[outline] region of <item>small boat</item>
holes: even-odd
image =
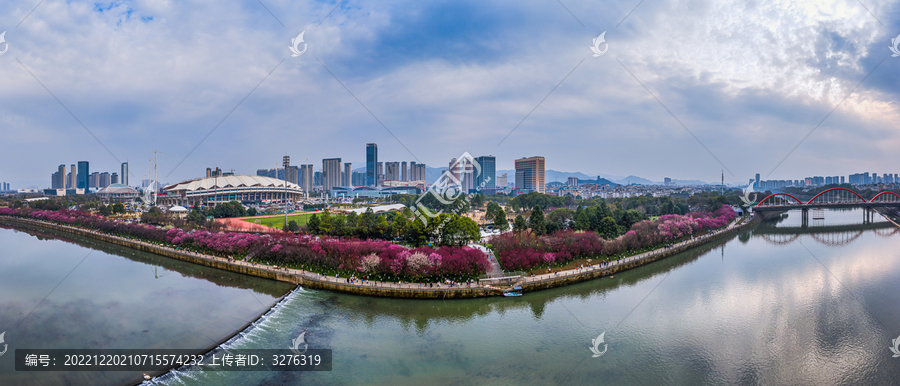
[[[520,286],[515,286],[511,291],[505,292],[504,291],[503,296],[510,297],[515,297],[522,296],[522,287]]]
[[[143,373],[143,378],[146,380],[151,380],[152,378],[151,376],[145,373]]]

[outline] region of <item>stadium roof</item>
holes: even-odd
[[[284,187],[286,181],[262,176],[242,175],[231,175],[233,176],[213,177],[209,177],[199,178],[170,185],[163,188],[166,191],[190,191],[188,192],[207,190],[230,188],[253,187]],[[301,189],[299,185],[287,181],[287,187],[290,189]]]

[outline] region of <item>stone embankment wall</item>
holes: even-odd
[[[420,287],[416,284],[402,284],[379,282],[375,285],[346,283],[344,279],[326,277],[306,271],[273,267],[261,264],[250,263],[174,249],[170,247],[116,236],[80,228],[15,217],[0,217],[0,221],[23,226],[36,226],[93,238],[98,240],[205,266],[264,278],[297,284],[309,288],[321,289],[370,296],[401,298],[442,299],[474,298],[502,295],[502,291],[495,288],[480,286],[469,288],[459,286],[451,288],[444,285],[438,288],[428,288]],[[755,218],[742,224],[667,250],[641,258],[606,267],[582,271],[564,271],[553,277],[541,279],[523,278],[519,285],[527,292],[573,284],[610,275],[633,268],[686,251],[692,248],[733,234],[755,223]]]

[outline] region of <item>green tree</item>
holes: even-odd
[[[489,202],[487,205],[485,213],[485,221],[489,223],[493,222],[495,217],[499,210],[501,210],[500,206],[494,202]]]
[[[315,234],[319,234],[320,231],[319,226],[321,222],[317,214],[312,214],[310,218],[307,223],[307,228],[309,232]]]
[[[111,213],[111,211],[109,207],[105,205],[100,205],[98,210],[100,215],[105,216],[109,216]]]
[[[509,223],[505,212],[503,209],[498,207],[496,214],[494,216],[494,221],[495,227],[502,231],[506,231],[509,227]]]
[[[534,207],[531,214],[529,219],[528,224],[532,232],[538,235],[546,234],[546,223],[544,215],[542,210],[539,205]]]
[[[257,214],[257,209],[252,207],[248,209],[247,214],[249,216],[256,216]]]
[[[452,245],[461,246],[466,244],[471,241],[477,241],[480,237],[480,233],[477,224],[470,218],[463,216],[452,215],[452,219],[441,229],[440,236],[441,244],[446,245]]]
[[[471,200],[471,206],[475,208],[479,208],[484,204],[485,200],[484,194],[480,193],[476,193],[478,194],[474,194]]]
[[[194,223],[200,225],[204,225],[206,221],[206,216],[203,215],[197,207],[194,207],[188,215],[187,214],[186,221]]]
[[[574,228],[579,231],[590,230],[591,228],[591,223],[589,214],[589,210],[583,209],[579,206],[575,213],[574,218]]]
[[[360,217],[358,220],[358,233],[360,237],[367,238],[371,238],[376,236],[378,232],[377,228],[378,220],[371,207],[369,207]]]
[[[612,239],[618,236],[619,229],[616,221],[612,216],[607,216],[601,220],[600,228],[597,230],[604,238],[608,239]]]
[[[287,230],[291,232],[297,232],[301,229],[295,220],[291,220],[287,225],[286,230]]]
[[[528,226],[525,220],[521,215],[517,215],[513,223],[513,229],[514,231],[519,232],[526,230]]]
[[[112,212],[118,214],[123,214],[127,211],[122,203],[115,203],[112,208]]]

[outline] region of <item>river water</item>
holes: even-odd
[[[790,212],[734,236],[674,257],[607,278],[550,290],[526,293],[524,297],[437,301],[371,298],[301,288],[292,292],[269,314],[226,344],[230,348],[288,348],[292,339],[305,330],[308,347],[333,349],[334,363],[331,372],[219,372],[175,371],[150,383],[164,385],[570,385],[601,384],[630,385],[769,384],[812,385],[887,385],[900,380],[900,358],[892,358],[892,340],[900,335],[900,230],[876,215],[874,223],[864,224],[862,210],[825,211],[822,219],[811,219],[804,229],[798,212]],[[182,304],[193,294],[161,288],[188,286],[217,287],[205,278],[175,276],[171,283],[152,291],[122,292],[155,284],[149,265],[110,253],[106,265],[126,265],[105,287],[117,288],[116,307],[126,311],[110,316],[99,301],[78,300],[103,289],[93,282],[78,291],[60,289],[91,270],[80,266],[49,298],[56,307],[41,304],[46,319],[70,320],[67,308],[78,309],[88,302],[80,317],[102,327],[115,329],[129,347],[166,347],[176,341],[181,346],[205,347],[187,322],[198,318],[222,328],[215,331],[201,330],[212,340],[220,340],[233,332],[221,325],[239,308],[244,322],[264,307],[258,301],[240,294],[250,294],[271,305],[285,290],[271,283],[267,291],[246,291],[247,285],[206,289],[214,300],[202,312],[185,306],[163,314],[141,311],[148,296]],[[89,251],[83,246],[41,239],[0,229],[0,246],[18,237],[24,247],[14,247],[15,258],[0,258],[0,288],[7,289],[7,276],[24,282],[26,274],[10,275],[7,260],[34,260],[46,248],[72,248],[59,264],[59,278]],[[70,335],[64,324],[25,328],[32,315],[16,331],[30,331],[28,344],[15,342],[18,347],[57,347],[48,336]],[[30,309],[50,289],[42,287],[25,300],[8,301],[6,291],[0,292],[0,322],[9,325],[6,309]],[[141,322],[165,326],[167,332],[141,341]],[[79,336],[83,344],[107,347],[112,342]],[[1,357],[0,377],[8,376],[10,358]],[[601,355],[594,357],[590,348],[601,333],[604,341],[596,346]],[[117,384],[95,375],[98,384]],[[77,339],[70,336],[63,341],[72,346]],[[6,340],[13,345],[11,331]]]

